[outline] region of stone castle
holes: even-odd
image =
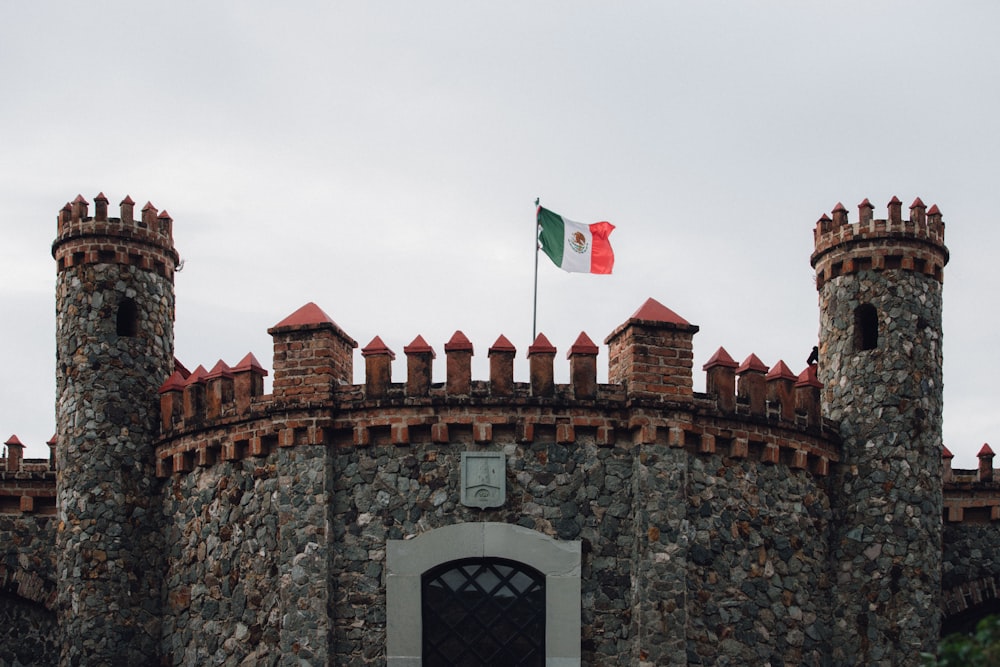
[[[79,196],[60,211],[53,251],[57,274],[57,430],[48,460],[24,459],[22,442],[11,435],[0,469],[0,665],[20,665],[917,665],[943,631],[963,628],[998,608],[1000,493],[988,444],[981,449],[979,470],[954,470],[942,440],[942,279],[948,256],[941,212],[916,200],[905,218],[895,197],[882,220],[865,199],[854,223],[840,204],[816,223],[814,255],[820,317],[818,360],[794,372],[781,360],[769,367],[753,354],[738,364],[722,347],[703,363],[706,392],[693,391],[693,324],[651,298],[606,337],[608,383],[597,383],[598,346],[584,332],[568,347],[569,383],[554,382],[557,348],[542,334],[528,348],[529,379],[514,381],[515,346],[502,334],[488,349],[489,379],[470,374],[474,345],[459,330],[443,346],[446,380],[432,382],[436,348],[418,335],[405,348],[406,378],[392,379],[393,352],[377,337],[361,349],[366,381],[353,385],[355,340],[315,304],[306,304],[268,330],[274,341],[272,393],[264,393],[265,367],[250,353],[232,367],[221,361],[188,369],[173,356],[174,275],[178,262],[169,213],[125,199],[114,218],[102,193],[91,204]]]

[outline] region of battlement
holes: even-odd
[[[503,334],[489,347],[489,379],[473,380],[470,365],[476,346],[459,330],[444,344],[446,381],[432,382],[436,351],[420,334],[402,349],[407,359],[405,381],[393,381],[391,365],[397,354],[377,335],[360,352],[365,364],[365,384],[348,384],[355,343],[318,306],[309,303],[269,330],[275,341],[273,394],[262,394],[265,371],[251,353],[232,369],[220,359],[209,372],[201,365],[188,375],[181,367],[161,386],[161,439],[158,448],[158,474],[164,476],[223,461],[265,456],[276,448],[299,445],[366,446],[378,443],[405,446],[420,442],[485,444],[508,437],[518,442],[530,442],[549,429],[556,442],[568,444],[587,434],[600,446],[611,446],[622,439],[688,447],[698,454],[723,453],[734,458],[756,458],[766,463],[783,463],[823,476],[839,457],[836,437],[821,416],[815,364],[795,375],[782,360],[769,369],[753,354],[738,366],[721,347],[705,365],[708,393],[692,392],[691,338],[697,328],[651,299],[608,337],[612,355],[609,384],[597,383],[598,346],[582,331],[567,351],[570,382],[555,383],[556,347],[541,333],[527,349],[529,378],[517,383],[512,372],[517,349]]]
[[[984,444],[977,455],[979,464],[976,470],[952,469],[953,454],[946,447],[942,447],[944,491],[944,521],[951,523],[986,523],[1000,520],[1000,473],[993,467],[994,453],[989,444]]]
[[[12,435],[4,443],[6,449],[5,456],[0,459],[0,514],[34,513],[41,514],[55,514],[56,503],[55,436],[46,443],[50,448],[51,454],[49,459],[27,459],[23,457],[24,445],[16,435]]]
[[[12,435],[0,460],[0,540],[8,545],[0,588],[52,611],[46,620],[16,599],[65,662],[149,664],[206,659],[265,663],[290,654],[319,663],[421,659],[417,620],[432,607],[420,589],[420,574],[468,558],[503,558],[539,571],[550,594],[518,593],[528,611],[546,614],[546,651],[556,636],[565,648],[544,657],[584,664],[614,658],[660,664],[677,657],[724,655],[731,662],[871,664],[928,649],[944,612],[959,616],[1000,589],[999,566],[987,557],[1000,543],[1000,483],[986,444],[977,471],[954,470],[941,442],[941,282],[948,257],[940,211],[915,200],[905,221],[896,197],[881,221],[865,199],[855,225],[840,204],[816,224],[813,260],[819,291],[820,332],[804,369],[745,353],[740,363],[721,346],[703,363],[704,390],[696,389],[694,337],[699,327],[650,298],[599,343],[586,332],[562,341],[540,334],[516,344],[504,335],[474,341],[461,330],[436,340],[368,334],[361,345],[313,302],[268,328],[274,347],[269,370],[251,352],[233,365],[222,360],[186,367],[175,357],[173,272],[178,268],[170,214],[123,199],[119,218],[108,218],[107,198],[100,193],[91,204],[79,196],[59,213],[56,242],[56,409],[59,446],[48,460],[25,460],[23,443]],[[598,381],[600,356],[607,355],[607,381]],[[19,642],[16,624],[6,637]]]
[[[111,263],[136,266],[144,270],[151,271],[171,280],[180,258],[174,247],[172,235],[172,219],[167,211],[159,211],[149,202],[142,208],[139,217],[134,217],[135,202],[127,195],[120,203],[120,218],[108,218],[108,200],[102,192],[94,198],[95,212],[93,218],[88,215],[89,203],[80,195],[63,207],[57,215],[57,237],[52,246],[52,256],[57,262],[57,270],[61,272],[69,268],[85,264]]]
[[[849,224],[847,209],[839,202],[832,212],[832,218],[825,213],[817,223],[814,232],[815,249],[810,261],[816,272],[818,289],[827,280],[864,270],[879,271],[897,269],[907,270],[925,274],[939,281],[943,281],[943,267],[948,263],[949,253],[944,243],[945,226],[941,213],[936,205],[928,209],[918,197],[911,205],[909,217],[904,220],[901,213],[902,202],[894,196],[888,205],[887,219],[873,219],[874,206],[866,199],[859,204],[859,222]]]

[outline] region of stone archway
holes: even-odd
[[[56,588],[54,583],[24,569],[0,566],[0,664],[53,665],[58,663],[60,652],[58,642],[58,623],[55,611]]]
[[[442,527],[405,540],[388,540],[387,548],[386,604],[387,608],[387,664],[391,666],[416,667],[422,663],[421,576],[436,565],[467,558],[503,558],[530,566],[545,576],[545,634],[546,664],[570,667],[580,665],[581,573],[581,543],[577,541],[559,541],[549,536],[521,526],[489,522],[469,522]]]
[[[1000,574],[962,583],[942,593],[942,614],[941,633],[942,637],[955,632],[965,632],[973,630],[980,619],[991,614],[1000,614]]]

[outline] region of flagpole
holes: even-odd
[[[536,198],[535,202],[536,210],[536,226],[534,232],[535,258],[534,277],[533,315],[531,344],[533,344],[536,337],[537,323],[537,297],[538,275],[538,257],[539,251],[538,236],[537,207],[539,206],[540,198]]]

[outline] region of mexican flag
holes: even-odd
[[[608,238],[615,227],[607,221],[590,224],[585,224],[569,220],[540,206],[537,210],[537,218],[540,247],[556,265],[566,271],[600,274],[611,274],[614,263],[614,254]]]

